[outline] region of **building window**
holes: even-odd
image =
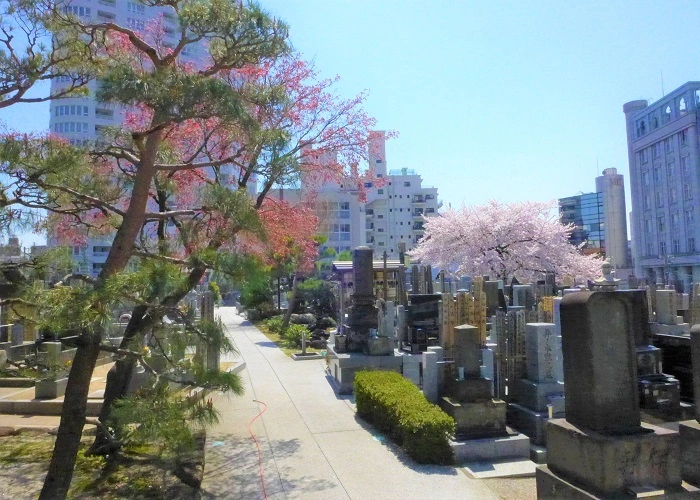
[[[672,228],[677,229],[679,226],[679,216],[678,212],[673,212],[671,215],[671,222]]]
[[[689,177],[691,172],[689,156],[683,156],[685,157],[681,157],[681,165],[682,175],[685,177]]]
[[[685,114],[687,110],[686,103],[684,97],[681,97],[679,101],[678,102],[678,110],[680,115],[684,115]]]
[[[647,244],[647,256],[651,256],[654,255],[654,250],[653,243],[649,242]]]
[[[133,18],[127,18],[126,23],[127,27],[133,30],[144,30],[145,28],[145,22],[142,20],[137,19]]]
[[[655,167],[653,170],[654,182],[656,183],[660,183],[661,181],[661,168],[659,167]]]
[[[666,242],[662,240],[662,241],[659,242],[659,255],[666,255]]]
[[[657,231],[661,233],[665,231],[665,218],[664,216],[660,216],[658,217],[657,218]]]
[[[675,187],[671,187],[669,191],[669,197],[670,203],[676,203],[677,201],[677,191]]]
[[[694,221],[694,209],[692,208],[687,208],[684,213],[684,217],[686,226],[689,227],[693,225]]]
[[[642,163],[643,164],[648,162],[648,150],[645,148],[640,151],[640,163]]]
[[[404,183],[404,187],[410,187],[411,185],[411,183],[407,181],[405,182]]]
[[[670,180],[675,178],[675,162],[671,162],[667,164],[667,174]]]
[[[670,122],[671,116],[671,109],[670,105],[667,105],[662,114],[662,123],[666,123]]]
[[[383,219],[383,214],[379,214],[377,217],[379,218],[377,219]]]
[[[645,195],[644,198],[644,209],[646,210],[650,210],[651,208],[651,198],[649,195]]]
[[[686,130],[682,130],[680,133],[680,142],[681,146],[686,146],[688,142],[688,133],[687,128]]]
[[[656,206],[658,207],[662,207],[663,205],[663,197],[661,196],[661,192],[657,191],[655,194]]]
[[[648,187],[650,184],[650,178],[649,173],[648,171],[644,171],[641,176],[642,184],[643,186]]]
[[[88,7],[76,6],[63,6],[63,12],[67,14],[76,16],[85,17],[89,17],[92,10]]]
[[[695,242],[695,238],[688,238],[688,252],[694,252],[696,251]]]
[[[684,183],[683,187],[684,193],[684,199],[691,199],[692,197],[692,193],[691,184],[689,183]]]
[[[676,239],[675,238],[672,242],[673,249],[673,253],[676,254],[680,253],[681,252],[680,245],[680,240]]]
[[[142,14],[145,14],[145,7],[143,4],[132,2],[128,2],[128,12],[144,15]]]
[[[673,150],[673,144],[671,138],[666,138],[664,141],[665,149],[666,153],[671,153]]]
[[[364,182],[364,187],[366,188],[370,188],[372,187],[372,183],[370,182],[366,182],[365,184]]]
[[[384,190],[382,189],[378,189],[378,194],[384,194]]]
[[[645,219],[645,231],[647,235],[651,235],[653,231],[652,230],[652,220],[650,219]]]
[[[652,156],[653,158],[657,158],[660,156],[661,152],[661,144],[657,142],[658,143],[653,144],[652,147]]]
[[[637,137],[640,137],[646,134],[646,123],[644,119],[643,119],[639,121],[638,120],[636,129],[637,135]]]

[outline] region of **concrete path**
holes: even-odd
[[[236,498],[245,499],[270,498],[372,499],[465,498],[472,499],[531,498],[534,491],[534,478],[506,484],[468,478],[460,469],[453,467],[418,465],[356,417],[351,397],[337,396],[326,377],[324,361],[293,361],[248,322],[235,314],[234,308],[221,308],[217,310],[246,363],[246,369],[240,372],[246,391],[244,396],[227,398],[219,394],[213,395],[214,402],[221,414],[221,422],[208,433],[205,470],[202,492],[202,498]],[[249,424],[260,445],[260,463],[255,443],[248,431]],[[268,407],[261,417],[254,419],[264,408]],[[264,480],[264,492],[260,469]]]

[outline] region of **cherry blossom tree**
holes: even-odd
[[[500,280],[515,277],[520,281],[531,282],[547,272],[552,272],[561,277],[568,277],[579,282],[596,277],[600,272],[602,258],[584,255],[568,241],[568,236],[573,229],[573,225],[563,225],[557,217],[554,205],[550,203],[534,202],[503,204],[495,200],[480,206],[464,206],[459,209],[449,209],[440,213],[438,217],[427,219],[425,223],[425,235],[419,244],[410,254],[412,258],[449,271],[457,275],[482,275],[497,276]]]

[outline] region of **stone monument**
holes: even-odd
[[[539,445],[545,445],[545,424],[549,418],[560,418],[564,416],[564,384],[556,379],[557,338],[555,325],[551,323],[528,323],[526,327],[526,355],[527,377],[516,381],[514,387],[514,393],[509,408],[509,421],[512,426],[530,437],[533,443]]]
[[[330,373],[340,394],[350,394],[353,390],[354,374],[358,371],[366,369],[392,370],[401,373],[402,367],[402,356],[394,349],[393,320],[393,303],[391,314],[385,314],[380,336],[377,331],[379,327],[379,310],[375,305],[373,278],[373,251],[367,247],[358,247],[353,252],[353,285],[352,304],[349,309],[347,324],[342,325],[344,334],[334,336],[334,343],[329,345],[327,349]]]
[[[439,400],[440,407],[455,420],[455,436],[459,444],[453,448],[458,461],[474,461],[488,459],[515,457],[527,457],[529,453],[529,441],[527,437],[511,432],[506,426],[506,402],[492,398],[492,380],[481,377],[481,350],[483,345],[480,339],[479,329],[475,326],[465,324],[454,328],[454,370],[446,382],[446,395]],[[489,445],[477,446],[474,440],[490,439]],[[485,449],[491,450],[488,455],[483,455]]]
[[[378,328],[378,311],[374,304],[373,273],[373,251],[368,247],[360,246],[353,251],[353,285],[352,304],[348,313],[348,322],[344,329],[347,335],[346,348],[347,352],[362,352],[367,353],[369,349],[370,330]]]
[[[552,419],[546,429],[547,451],[547,466],[538,466],[536,473],[538,498],[611,498],[646,495],[687,494],[681,485],[679,453],[680,447],[678,432],[641,422],[636,377],[636,355],[630,303],[617,293],[594,291],[573,293],[564,296],[561,306],[562,335],[566,386],[566,419]]]

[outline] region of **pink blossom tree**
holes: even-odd
[[[503,204],[493,200],[481,206],[464,206],[457,210],[449,209],[425,221],[425,236],[417,247],[410,254],[412,258],[448,270],[457,275],[489,275],[504,279],[515,277],[520,281],[530,282],[547,272],[552,272],[561,277],[568,277],[575,282],[593,278],[599,274],[603,260],[599,256],[582,255],[578,248],[569,243],[568,237],[574,226],[560,223],[552,203],[534,202]]]

